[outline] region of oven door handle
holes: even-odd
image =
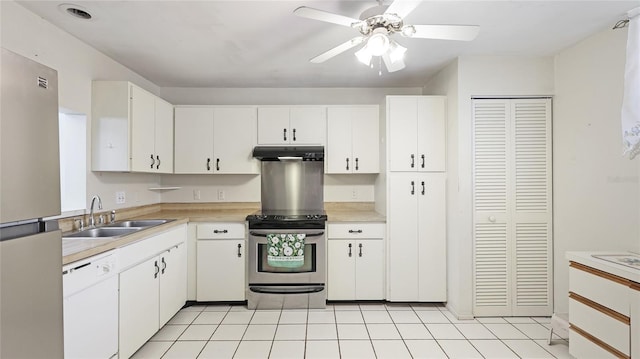
[[[258,237],[267,237],[268,234],[276,233],[279,234],[281,234],[276,231],[274,232],[264,233],[252,231],[249,231],[250,235]],[[303,233],[301,234],[305,234],[306,237],[316,237],[324,235],[324,232],[319,232],[315,233]],[[298,234],[296,233],[290,233],[292,234]],[[289,233],[285,233],[288,234],[290,234]]]
[[[250,286],[249,288],[252,292],[270,294],[300,294],[315,293],[323,291],[326,287],[323,285],[309,285],[301,286],[298,285],[294,286]]]

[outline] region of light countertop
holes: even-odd
[[[246,222],[246,216],[258,212],[256,208],[252,207],[234,208],[203,208],[189,209],[188,204],[181,208],[160,209],[154,212],[132,217],[125,219],[175,219],[174,221],[152,227],[124,236],[114,239],[63,239],[63,265],[87,258],[113,249],[127,245],[165,231],[179,225],[191,222]],[[346,206],[342,208],[337,204],[326,208],[328,222],[385,222],[385,217],[375,211],[369,206]],[[125,218],[117,218],[121,220]]]
[[[618,251],[616,252],[567,252],[566,257],[568,260],[582,264],[592,268],[601,270],[609,273],[632,281],[640,284],[640,267],[637,267],[615,263],[614,257],[621,256],[627,256],[633,258],[640,259],[640,254],[622,251]],[[608,260],[602,258],[604,258],[610,259]]]

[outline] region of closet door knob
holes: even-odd
[[[489,216],[488,219],[490,222],[495,223],[496,221],[496,217],[494,216]]]

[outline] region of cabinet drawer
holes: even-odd
[[[612,347],[628,356],[630,353],[630,327],[628,322],[625,323],[592,307],[588,302],[584,303],[580,301],[575,296],[571,295],[569,302],[570,324],[579,328]]]
[[[629,296],[628,294],[629,286],[621,283],[622,279],[618,279],[610,275],[606,278],[596,274],[598,271],[576,263],[571,263],[570,272],[570,291],[593,301],[624,315],[629,317]]]
[[[132,266],[159,254],[168,249],[181,243],[185,242],[187,234],[187,226],[185,224],[164,232],[144,239],[117,249],[118,263],[119,268],[123,271]]]
[[[197,225],[196,236],[197,239],[232,239],[245,238],[245,223],[208,223],[206,224],[201,224]]]
[[[384,238],[385,227],[385,223],[368,223],[356,222],[352,223],[328,224],[328,239],[336,238],[340,239],[355,238]]]
[[[602,348],[596,344],[575,331],[570,329],[569,336],[569,351],[572,356],[576,358],[587,359],[597,359],[618,358],[618,357],[606,350]]]

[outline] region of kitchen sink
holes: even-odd
[[[100,227],[98,228],[93,228],[80,231],[75,233],[63,235],[63,238],[113,238],[122,236],[127,235],[132,233],[144,229],[140,227]]]
[[[127,220],[115,222],[107,225],[102,228],[121,227],[149,227],[163,224],[175,220],[173,219],[149,219],[147,220]]]

